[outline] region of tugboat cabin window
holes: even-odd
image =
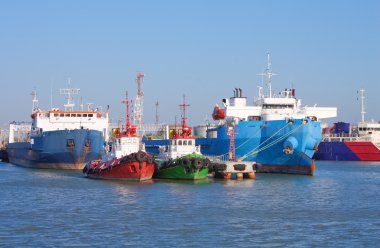
[[[76,114],[71,114],[71,117],[76,117]]]
[[[93,117],[93,114],[88,114],[88,117]]]
[[[190,139],[188,142],[188,145],[192,145],[192,141]]]
[[[58,117],[58,114],[54,114],[54,117]]]
[[[83,117],[87,117],[87,114],[83,114]]]
[[[64,117],[64,113],[63,115],[61,112],[60,117]]]
[[[179,140],[178,143],[178,145],[182,145],[182,140]]]
[[[70,117],[70,114],[65,114],[65,117]]]
[[[187,145],[187,141],[185,139],[183,142],[184,147],[185,146]]]

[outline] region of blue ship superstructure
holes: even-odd
[[[264,75],[267,76],[268,95],[264,95],[262,87],[259,87],[259,94],[252,106],[247,106],[247,99],[240,88],[235,88],[233,97],[223,100],[224,109],[218,106],[214,108],[213,117],[218,123],[213,127],[208,128],[207,133],[204,138],[199,138],[195,141],[200,145],[202,154],[221,157],[215,159],[231,159],[232,152],[237,160],[257,162],[257,172],[285,173],[313,175],[315,166],[312,158],[321,140],[322,132],[319,119],[335,117],[337,112],[337,108],[301,107],[301,100],[295,98],[295,89],[286,89],[278,95],[272,94],[271,82],[272,74],[270,58],[268,54],[268,66]],[[233,148],[231,140],[233,140]]]
[[[64,91],[68,95],[68,102],[65,106],[64,111],[54,108],[48,111],[42,111],[37,106],[36,92],[33,91],[33,102],[32,123],[28,125],[19,125],[16,123],[10,123],[9,143],[7,147],[8,158],[11,163],[25,167],[51,169],[82,169],[86,163],[96,159],[100,159],[104,151],[104,147],[105,142],[108,138],[108,128],[109,120],[108,113],[104,113],[96,110],[77,111],[73,109],[74,106],[71,94],[75,92],[76,89],[69,88]],[[21,131],[27,131],[27,141],[23,142],[15,142],[15,134]]]

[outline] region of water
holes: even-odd
[[[118,181],[95,180],[86,178],[78,171],[39,170],[23,168],[0,162],[0,247],[51,246],[82,247],[109,247],[122,246],[145,247],[286,247],[375,247],[380,241],[380,163],[344,163],[318,162],[315,177],[305,176],[257,174],[257,180],[231,181],[216,180],[212,179],[196,183],[169,181],[150,181],[143,183],[130,183]]]

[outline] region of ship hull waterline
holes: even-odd
[[[93,160],[100,159],[104,144],[104,139],[101,131],[78,129],[76,130],[62,130],[45,132],[38,136],[32,138],[34,143],[26,142],[12,143],[8,144],[7,151],[9,162],[16,165],[28,168],[47,169],[82,170],[85,164]]]

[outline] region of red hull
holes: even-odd
[[[126,161],[124,156],[124,158],[108,161],[104,163],[99,162],[95,161],[87,164],[83,171],[87,177],[99,179],[117,179],[121,180],[142,181],[151,179],[155,169],[154,163],[150,161]]]
[[[380,161],[380,150],[371,142],[344,142],[359,159],[361,161]]]

